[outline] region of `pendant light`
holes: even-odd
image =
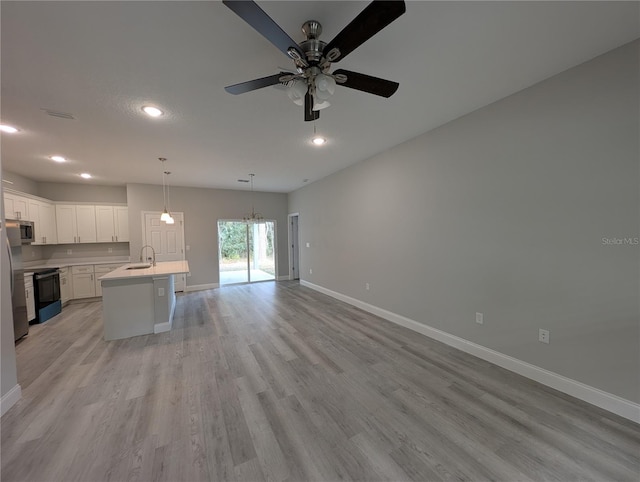
[[[165,221],[167,225],[168,224],[171,225],[175,223],[175,221],[173,217],[170,212],[170,196],[169,183],[167,180],[166,192],[167,190],[167,201],[166,205],[168,206],[169,210],[169,218]],[[171,172],[170,171],[166,171],[163,173],[167,176],[171,174]]]
[[[164,164],[167,159],[162,157],[159,158],[162,164],[162,175],[163,191],[163,195],[164,209],[161,215],[160,220],[168,224],[173,224],[174,220],[167,209],[167,196],[166,179],[166,175],[171,173],[164,170]]]
[[[243,218],[243,222],[248,223],[246,224],[263,223],[265,218],[260,214],[255,212],[254,207],[253,179],[256,174],[249,174],[250,178],[251,188],[251,198],[252,204],[251,213]]]

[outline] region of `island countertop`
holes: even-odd
[[[189,273],[189,266],[186,260],[180,261],[157,262],[156,266],[152,266],[148,268],[138,269],[127,269],[131,264],[126,264],[102,276],[98,279],[102,281],[113,280],[119,280],[150,277],[156,277],[166,275]],[[133,263],[134,265],[140,263]]]

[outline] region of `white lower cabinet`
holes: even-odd
[[[109,263],[105,264],[90,265],[74,266],[71,267],[71,291],[73,294],[72,299],[78,299],[96,297],[102,297],[102,288],[99,278],[105,274],[110,272],[122,266],[125,263]]]
[[[33,276],[25,276],[24,281],[26,302],[27,312],[27,317],[28,321],[34,320],[36,316],[35,305],[34,289],[33,280]]]
[[[102,296],[102,290],[101,281],[98,279],[102,276],[122,266],[122,263],[115,263],[113,264],[107,264],[95,265],[94,269],[95,277],[95,296]]]
[[[86,265],[82,266],[71,266],[72,276],[72,285],[73,299],[91,298],[96,296],[95,289],[95,284],[94,265]]]
[[[70,300],[72,296],[72,285],[71,283],[72,277],[70,273],[70,269],[67,267],[60,269],[60,287],[61,303],[64,304]]]

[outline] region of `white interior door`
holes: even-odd
[[[161,212],[153,213],[146,212],[143,219],[144,239],[144,245],[148,245],[152,246],[156,254],[156,261],[177,261],[185,259],[184,248],[184,232],[183,213],[172,213],[175,223],[171,225],[160,221]],[[184,291],[186,284],[186,274],[174,274],[175,291]]]

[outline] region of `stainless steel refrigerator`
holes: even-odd
[[[11,220],[6,220],[5,224],[7,239],[7,248],[9,252],[10,267],[11,273],[11,286],[13,313],[14,330],[15,340],[19,339],[27,334],[29,330],[29,323],[27,317],[27,306],[24,282],[24,271],[22,265],[22,244],[20,224],[19,221]]]

